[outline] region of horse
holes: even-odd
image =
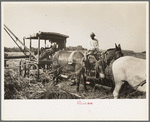
[[[58,82],[58,77],[63,71],[68,72],[75,72],[76,76],[77,86],[76,91],[79,92],[79,87],[81,76],[81,75],[83,76],[84,84],[84,88],[85,92],[87,90],[86,85],[85,69],[83,65],[84,54],[82,52],[78,51],[73,51],[73,52],[61,50],[57,52],[53,55],[52,60],[52,71],[55,70],[56,72],[54,73],[53,82],[52,84],[57,84]]]
[[[121,51],[121,46],[119,43],[118,47],[115,43],[115,48],[111,48],[106,50],[106,51],[101,54],[101,57],[99,61],[97,61],[96,66],[96,78],[100,80],[101,82],[101,84],[109,86],[111,86],[111,91],[115,90],[114,89],[114,84],[112,74],[112,69],[111,71],[112,65],[112,63],[119,58],[123,56],[122,49]],[[110,82],[108,82],[108,78],[106,78],[107,74],[106,71],[107,67],[110,71],[109,74],[111,76],[110,80],[111,78]]]
[[[144,59],[140,59],[135,57],[129,56],[125,56],[120,58],[115,61],[114,62],[112,66],[112,70],[114,78],[115,86],[115,88],[113,92],[114,99],[117,99],[122,85],[126,82],[128,82],[130,86],[134,87],[133,88],[138,85],[139,85],[137,88],[138,91],[146,92],[146,60]],[[138,84],[142,83],[141,85]]]
[[[43,60],[49,60],[50,58],[48,57],[50,57],[58,50],[56,46],[58,45],[54,44],[49,48],[47,49],[43,47],[41,47],[41,49],[39,51],[39,60],[43,61],[41,60],[45,61]],[[38,58],[38,50],[36,50],[35,49],[34,54],[37,60]],[[40,64],[39,66],[40,68],[44,68],[45,70],[45,64]],[[50,64],[47,64],[48,67],[46,68],[50,68]]]

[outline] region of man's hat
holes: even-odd
[[[96,35],[92,32],[90,35],[91,38],[94,38],[95,36]]]

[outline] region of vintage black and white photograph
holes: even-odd
[[[53,108],[51,112],[55,111],[53,105],[57,105],[59,101],[63,104],[62,101],[68,102],[68,107],[73,101],[74,106],[81,107],[91,107],[100,102],[101,105],[105,104],[108,108],[114,101],[122,101],[118,103],[116,113],[119,111],[118,106],[122,109],[123,101],[127,102],[127,100],[133,101],[136,100],[141,102],[140,104],[137,102],[131,102],[130,106],[139,104],[140,108],[146,110],[140,115],[135,114],[132,116],[118,116],[114,115],[106,116],[98,116],[98,113],[94,114],[89,114],[93,117],[88,117],[90,121],[92,118],[97,119],[101,118],[105,120],[110,120],[111,117],[116,120],[126,117],[132,120],[134,115],[137,115],[138,120],[144,120],[148,118],[148,107],[149,83],[147,83],[149,77],[148,68],[149,51],[148,14],[149,11],[148,2],[2,2],[1,6],[2,10],[1,28],[2,42],[1,40],[2,56],[2,83],[2,95],[4,116],[4,118],[13,119],[16,117],[9,117],[12,115],[6,113],[8,107],[5,103],[12,101],[23,102],[24,106],[29,101],[37,101],[48,101],[48,104],[52,104]],[[76,114],[69,117],[76,118]],[[102,109],[99,105],[95,108]],[[90,112],[87,113],[82,115],[87,116]],[[78,116],[81,119],[86,117]],[[125,111],[130,108],[126,107]],[[143,105],[141,101],[145,101]],[[16,116],[21,119],[21,117]]]

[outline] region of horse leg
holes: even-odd
[[[84,90],[87,91],[86,83],[85,70],[83,67],[82,76],[83,74],[84,86]]]
[[[116,83],[115,88],[113,92],[114,99],[118,99],[119,92],[123,83],[124,82],[117,84]]]
[[[95,92],[96,80],[95,78],[94,80],[93,88],[92,92]]]
[[[59,69],[55,71],[54,75],[53,80],[55,82],[55,86],[58,82],[59,76],[61,72],[61,70]]]
[[[78,93],[79,91],[79,87],[81,76],[81,72],[80,72],[76,75],[77,79],[77,88],[76,89]]]
[[[110,92],[113,92],[115,87],[115,85],[114,81],[110,81],[110,85],[111,87]]]
[[[83,72],[83,68],[80,64],[76,64],[75,67],[76,75],[76,79],[77,83],[76,81],[77,86],[76,91],[79,92],[79,87],[81,76],[82,70]]]

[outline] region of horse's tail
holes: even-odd
[[[110,83],[111,83],[111,91],[113,92],[115,88],[115,83],[113,79]]]
[[[111,79],[110,83],[111,87],[111,91],[113,92],[115,88],[115,82],[113,73],[112,68],[112,64],[111,67]]]
[[[106,65],[104,61],[100,59],[100,60],[96,62],[95,70],[96,78],[104,78],[105,76],[105,71]],[[102,74],[103,74],[103,75],[102,76]]]

